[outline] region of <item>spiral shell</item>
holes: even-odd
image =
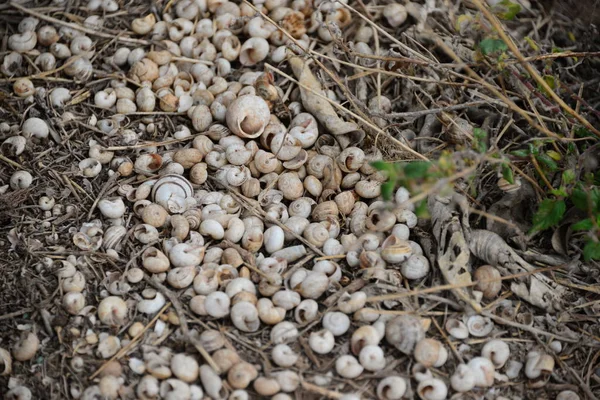
[[[121,240],[125,237],[127,233],[127,229],[123,226],[114,225],[116,226],[111,226],[107,228],[104,234],[103,241],[103,247],[108,250],[109,249],[113,249],[118,250],[120,246]]]
[[[180,212],[186,210],[181,208],[182,204],[185,204],[186,199],[193,197],[193,193],[194,193],[192,185],[187,179],[180,175],[172,174],[168,174],[159,179],[152,188],[152,197],[153,201],[171,212]]]
[[[233,101],[227,109],[226,118],[227,125],[231,131],[238,136],[247,139],[251,139],[259,137],[264,131],[267,125],[270,121],[270,113],[268,105],[261,97],[249,94],[240,97]]]

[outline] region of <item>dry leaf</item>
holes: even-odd
[[[334,135],[346,135],[346,139],[341,142],[347,142],[347,146],[361,142],[364,138],[365,134],[355,123],[345,121],[340,118],[332,105],[325,99],[326,95],[320,83],[315,77],[311,71],[306,60],[296,57],[291,57],[289,61],[295,76],[301,84],[300,88],[302,103],[305,109],[314,116],[328,131]],[[339,143],[344,147],[344,143]]]

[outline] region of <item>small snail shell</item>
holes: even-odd
[[[224,292],[216,291],[215,292],[208,294],[205,300],[205,307],[207,312],[209,316],[216,318],[222,318],[230,314],[230,305],[231,303],[229,297]]]
[[[146,244],[154,242],[158,240],[159,236],[158,232],[156,228],[150,225],[146,224],[138,224],[134,229],[133,233],[135,238],[142,243]]]
[[[144,223],[158,228],[164,226],[166,222],[168,217],[168,213],[163,207],[158,204],[152,203],[143,208],[141,216]]]
[[[238,354],[234,351],[227,348],[223,348],[216,351],[212,356],[219,369],[222,373],[226,373],[235,365],[236,365],[242,362]]]
[[[299,358],[298,354],[297,354],[286,344],[277,344],[272,350],[271,356],[275,364],[281,367],[286,368],[295,365]]]
[[[273,396],[281,390],[280,386],[277,380],[273,378],[267,378],[263,376],[259,376],[254,382],[253,386],[255,391],[261,396]]]
[[[390,3],[383,8],[383,15],[386,19],[389,25],[393,28],[395,28],[403,24],[406,20],[408,16],[407,10],[402,4],[394,3]]]
[[[191,383],[195,381],[198,377],[199,373],[199,366],[196,360],[192,357],[183,353],[174,355],[171,359],[171,370],[176,377],[184,382]]]
[[[494,325],[491,319],[477,315],[473,315],[468,318],[466,325],[470,334],[475,337],[484,337],[490,334],[493,329]]]
[[[169,268],[170,264],[169,260],[165,254],[161,251],[154,247],[148,247],[142,254],[142,264],[146,270],[152,273],[159,273],[166,272]]]
[[[363,150],[357,147],[348,147],[342,151],[336,160],[341,170],[346,173],[356,172],[361,168],[365,161],[365,154]]]
[[[563,390],[565,391],[561,391],[556,397],[555,400],[580,400],[580,399],[579,395],[575,392],[570,390]]]
[[[168,253],[171,264],[176,267],[195,266],[199,265],[202,261],[204,257],[205,253],[205,247],[200,244],[189,243],[181,243],[174,245]]]
[[[30,51],[34,49],[37,43],[37,34],[33,31],[27,31],[25,32],[11,35],[8,39],[8,47],[12,50],[19,52],[26,52]]]
[[[14,190],[21,189],[25,189],[31,186],[33,179],[32,175],[27,171],[15,171],[10,178],[10,187]]]
[[[13,90],[15,94],[19,97],[24,98],[31,96],[35,93],[35,87],[33,83],[30,79],[24,78],[19,78],[14,82],[13,86]]]
[[[44,72],[52,70],[56,67],[56,59],[54,55],[50,53],[46,52],[47,53],[42,53],[35,59],[34,64],[38,66]]]
[[[475,271],[473,276],[474,280],[478,281],[477,286],[476,284],[475,289],[483,293],[483,297],[487,299],[494,299],[498,295],[502,288],[502,284],[500,272],[492,266],[488,265],[485,265],[480,267]]]
[[[356,378],[361,375],[364,370],[364,368],[353,355],[343,355],[338,357],[335,364],[335,368],[337,373],[344,378],[351,379]]]
[[[185,216],[181,215],[173,215],[170,219],[170,224],[172,228],[171,236],[183,241],[188,235],[190,230],[190,224]]]
[[[340,311],[347,314],[353,313],[363,308],[366,302],[367,297],[366,293],[361,291],[357,291],[351,295],[346,292],[340,297],[337,304]]]
[[[426,367],[434,367],[439,368],[445,363],[448,357],[448,352],[442,343],[437,340],[425,338],[419,341],[415,346],[414,353],[415,360]]]
[[[356,193],[361,197],[368,199],[372,199],[379,196],[381,193],[381,183],[375,180],[362,180],[357,182],[355,188]]]
[[[322,323],[324,328],[328,330],[335,336],[339,336],[345,334],[348,330],[350,326],[350,321],[349,317],[345,314],[341,312],[327,312],[323,317]]]
[[[326,240],[330,238],[327,228],[323,225],[319,223],[310,223],[305,229],[303,233],[304,238],[313,245],[317,247],[322,247]]]
[[[171,212],[184,211],[186,210],[180,210],[180,203],[193,196],[194,191],[191,183],[187,179],[180,175],[172,174],[167,174],[162,177],[156,182],[152,188],[152,197],[155,202]]]
[[[494,381],[495,370],[493,363],[489,359],[482,357],[475,357],[468,362],[468,366],[475,379],[475,386],[480,387],[489,387],[493,385]]]
[[[15,344],[12,350],[13,355],[16,361],[26,361],[32,359],[39,348],[40,343],[38,337],[34,333],[30,332],[24,332],[17,342]]]
[[[128,312],[128,308],[126,303],[120,297],[114,296],[110,296],[103,299],[100,303],[98,307],[98,317],[102,323],[111,326],[119,326],[123,325],[127,316]]]
[[[419,383],[417,389],[417,393],[421,399],[426,400],[445,400],[447,396],[448,390],[446,384],[442,380],[434,378],[430,378],[424,380]]]
[[[64,65],[69,65],[65,67],[64,71],[66,75],[76,79],[83,82],[88,80],[92,77],[93,67],[91,63],[88,59],[78,56],[72,56],[66,61]]]
[[[257,331],[260,325],[260,321],[257,308],[252,304],[248,302],[239,302],[232,307],[230,311],[231,319],[235,327],[240,330],[246,332],[253,332]]]
[[[257,37],[252,37],[247,40],[244,43],[241,47],[239,54],[239,59],[240,63],[244,66],[252,66],[264,60],[267,56],[269,52],[269,44],[267,40],[263,38]]]
[[[499,339],[495,339],[491,340],[484,345],[482,349],[482,356],[491,360],[495,367],[498,369],[502,368],[508,359],[510,355],[510,349],[507,343]]]
[[[39,28],[37,34],[37,40],[41,45],[46,46],[50,46],[59,40],[60,38],[55,28],[51,25],[46,25]]]
[[[264,232],[263,241],[266,251],[270,254],[282,249],[284,245],[284,241],[285,237],[283,229],[276,225],[273,225]]]
[[[221,380],[219,376],[208,364],[205,364],[200,367],[200,378],[205,391],[211,398],[216,399],[220,399],[225,397],[223,385]]]
[[[371,345],[378,345],[381,339],[381,336],[377,330],[377,329],[369,325],[365,325],[360,327],[352,334],[351,341],[351,349],[353,354],[358,355],[363,347]]]
[[[12,371],[12,358],[10,354],[6,349],[2,348],[0,348],[0,368],[1,366],[2,370],[0,373],[1,376],[9,375]]]
[[[272,342],[276,344],[284,343],[289,340],[293,340],[297,338],[298,334],[298,330],[294,324],[287,321],[283,321],[274,326],[271,331],[270,336]]]
[[[456,369],[453,375],[451,376],[450,381],[451,386],[455,391],[460,392],[467,392],[472,390],[475,386],[475,376],[472,371],[470,367],[465,364],[459,364]]]
[[[327,329],[322,329],[322,330],[311,333],[309,337],[309,346],[315,353],[320,354],[327,354],[333,350],[335,343],[335,339],[333,334]]]
[[[424,277],[428,274],[430,268],[428,259],[425,256],[413,254],[406,261],[402,263],[401,268],[401,272],[404,277],[411,280],[420,279]]]
[[[46,122],[39,118],[33,117],[28,119],[23,123],[22,130],[22,135],[26,138],[34,137],[42,139],[47,137],[49,133],[49,128]]]
[[[167,275],[167,281],[169,285],[177,289],[183,289],[189,287],[192,283],[196,275],[196,271],[195,267],[191,266],[185,267],[178,267],[170,270]]]
[[[243,138],[251,139],[256,138],[262,134],[270,120],[270,113],[269,108],[264,99],[254,95],[245,95],[238,98],[231,103],[227,109],[226,119],[229,129],[235,134]]]
[[[156,23],[155,15],[151,13],[146,16],[141,18],[137,18],[132,21],[131,29],[137,34],[144,35],[152,31],[153,28]]]
[[[329,278],[324,273],[311,271],[302,281],[298,286],[293,288],[295,290],[304,298],[315,299],[319,298],[327,289],[329,285]]]
[[[13,136],[6,139],[1,145],[0,150],[3,154],[10,156],[17,156],[23,153],[25,149],[27,142],[26,138],[22,136]]]
[[[406,262],[409,260],[412,254],[412,250],[408,242],[404,240],[402,240],[395,236],[391,235],[382,243],[381,248],[381,258],[387,262],[392,264],[396,264]],[[408,267],[406,272],[412,272]],[[414,276],[415,274],[409,273],[410,276]],[[412,279],[419,279],[417,278],[409,278],[407,275],[407,278]],[[422,272],[421,270],[416,272]],[[420,276],[423,277],[424,275]]]
[[[163,161],[161,156],[157,154],[153,153],[146,153],[137,157],[134,164],[134,168],[136,172],[145,175],[151,175],[155,173],[162,167]]]
[[[289,370],[284,370],[273,374],[275,378],[278,382],[283,392],[288,392],[290,393],[296,391],[300,384],[300,378],[296,372]],[[279,400],[292,400],[289,396],[285,398]],[[278,394],[271,399],[277,400]]]
[[[155,314],[165,305],[166,301],[165,297],[160,293],[152,289],[147,289],[142,292],[143,300],[139,301],[137,305],[137,310],[142,313],[149,314]]]
[[[312,321],[316,319],[318,315],[318,303],[311,299],[307,299],[300,302],[300,304],[296,307],[294,311],[294,315],[296,322],[300,324],[304,324]]]
[[[367,345],[360,350],[359,357],[360,364],[367,370],[372,372],[381,370],[385,367],[386,361],[383,350],[382,348],[376,345]]]
[[[469,336],[469,331],[466,325],[461,321],[457,319],[453,318],[449,318],[446,322],[445,327],[446,331],[455,338],[460,340],[465,339]]]
[[[402,398],[406,392],[407,388],[406,381],[402,378],[398,376],[390,376],[381,380],[377,387],[376,392],[379,400],[398,400]]]
[[[258,376],[258,372],[252,364],[243,361],[236,364],[230,368],[227,374],[227,380],[231,387],[235,389],[243,389],[247,388],[250,383]]]
[[[82,293],[78,292],[68,292],[63,296],[62,303],[63,307],[69,314],[73,315],[77,315],[85,306],[85,298]]]
[[[553,357],[547,354],[536,351],[532,351],[527,354],[527,360],[525,366],[525,374],[529,379],[536,380],[543,385],[545,381],[552,373],[555,362]],[[534,381],[534,387],[540,387],[540,385],[536,385]]]
[[[412,354],[416,344],[424,338],[424,330],[420,320],[416,317],[411,315],[401,315],[389,321],[386,325],[386,340],[402,352],[408,355]]]
[[[121,197],[115,197],[103,199],[99,201],[97,206],[101,213],[107,218],[111,219],[115,219],[119,218],[123,216],[125,212],[125,206]]]

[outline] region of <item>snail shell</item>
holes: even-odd
[[[227,125],[232,132],[242,138],[251,139],[259,137],[264,131],[270,120],[270,114],[269,107],[265,100],[258,96],[249,94],[240,97],[233,101],[227,109],[226,118]]]
[[[182,176],[174,174],[168,174],[159,179],[152,188],[152,197],[154,202],[162,206],[166,209],[175,213],[182,200],[184,201],[189,198],[193,197],[193,193],[194,193],[192,185],[187,179]]]
[[[110,226],[104,233],[103,241],[103,245],[105,249],[118,249],[122,240],[127,233],[127,229],[123,226]]]
[[[386,326],[386,340],[400,351],[408,355],[412,354],[416,344],[423,339],[425,335],[423,327],[419,318],[411,315],[401,315],[389,321]]]

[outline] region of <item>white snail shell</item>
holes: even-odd
[[[258,96],[252,95],[245,95],[238,98],[231,103],[227,109],[226,118],[227,124],[230,130],[235,134],[243,138],[250,139],[259,137],[262,134],[270,120],[270,113],[269,108],[265,100]]]

